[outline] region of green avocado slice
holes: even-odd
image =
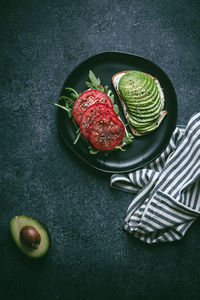
[[[137,130],[142,133],[150,131],[154,129],[158,126],[158,122],[162,108],[161,96],[160,91],[154,78],[142,72],[136,71],[132,71],[126,73],[120,78],[118,87],[120,96],[124,103],[129,117],[130,124]]]
[[[131,117],[134,121],[132,122],[136,123],[133,125],[132,123],[132,125],[137,127],[137,123],[139,125],[141,123],[147,123],[152,122],[157,118],[159,118],[160,112],[162,108],[161,102],[159,100],[158,104],[155,104],[155,107],[156,109],[152,111],[148,111],[148,107],[146,110],[142,110],[142,111],[138,109],[138,111],[132,111],[132,108],[127,107],[127,109],[129,113],[129,117]]]
[[[119,89],[123,97],[126,97],[124,98],[131,96],[131,97],[137,93],[138,89],[142,89],[147,83],[149,80],[149,78],[145,78],[144,74],[136,71],[132,72],[129,72],[122,76],[119,82]]]
[[[149,99],[148,101],[143,101],[142,99],[139,103],[138,101],[137,104],[132,102],[132,103],[130,102],[126,103],[127,108],[131,111],[132,110],[143,110],[150,111],[148,110],[153,109],[156,107],[154,106],[159,106],[161,103],[160,93],[159,95],[158,93],[156,98]]]
[[[162,107],[162,106],[160,102],[158,106],[156,106],[156,109],[151,111],[152,110],[143,111],[137,110],[139,111],[134,111],[130,110],[129,112],[136,118],[141,119],[146,119],[144,120],[151,118],[156,118],[157,115],[158,117],[161,111]]]
[[[126,95],[126,101],[130,101],[135,103],[136,104],[140,103],[141,101],[144,102],[148,102],[148,100],[155,98],[158,94],[158,90],[155,81],[152,80],[151,84],[147,87],[145,86],[140,92],[140,90],[136,92],[131,95]]]
[[[159,91],[155,81],[150,77],[144,74],[146,77],[151,79],[152,81],[151,89],[148,90],[146,89],[143,90],[143,94],[139,94],[135,95],[135,91],[130,83],[130,77],[131,73],[134,78],[134,72],[130,72],[122,76],[119,82],[119,89],[120,95],[128,109],[129,110],[134,109],[134,110],[139,108],[142,109],[148,109],[153,108],[153,107],[161,102],[161,99]],[[128,77],[128,81],[126,79],[126,77]],[[126,87],[126,82],[128,82],[128,83]],[[142,81],[140,83],[142,86]]]
[[[119,82],[119,87],[120,95],[125,101],[127,103],[130,101],[135,103],[139,102],[139,104],[141,100],[146,101],[153,98],[158,91],[157,86],[155,80],[151,77],[146,75],[146,74],[139,72],[129,72],[122,76]]]
[[[39,221],[32,217],[25,215],[14,216],[10,221],[10,229],[11,235],[14,241],[20,250],[26,255],[32,258],[39,258],[44,256],[47,252],[49,248],[50,244],[50,239],[46,229],[45,228]],[[25,245],[22,241],[20,237],[20,233],[23,227],[25,227],[26,226],[30,226],[37,230],[37,231],[40,235],[41,239],[39,245],[35,248],[29,247]]]
[[[133,121],[134,122],[137,124],[141,124],[142,126],[142,124],[151,123],[155,121],[155,119],[158,119],[160,115],[160,112],[158,113],[153,117],[147,118],[139,118],[135,116],[131,116],[131,118]]]
[[[150,102],[146,105],[143,105],[145,104],[141,102],[140,104],[134,105],[133,103],[131,104],[127,104],[127,107],[129,107],[129,110],[140,110],[145,111],[154,110],[155,106],[159,106],[161,102],[160,96],[159,94],[157,100],[153,101],[155,102]]]
[[[161,107],[162,109],[162,104],[159,100],[157,103],[152,103],[154,104],[147,106],[149,107],[145,107],[145,108],[140,105],[136,106],[137,107],[133,106],[129,107],[130,114],[131,113],[135,114],[136,113],[145,114],[145,115],[153,113]]]
[[[136,121],[133,117],[129,117],[130,122],[135,129],[136,127],[139,131],[139,128],[145,128],[150,126],[156,122],[158,122],[159,116],[158,117],[152,120],[146,120],[148,121],[143,120],[143,122],[141,122],[137,120]]]
[[[146,133],[150,131],[155,130],[158,126],[158,122],[157,121],[151,125],[144,128],[141,128],[137,130],[141,133]]]

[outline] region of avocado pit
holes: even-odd
[[[30,226],[25,226],[21,229],[20,234],[20,238],[22,243],[26,246],[30,248],[38,248],[39,243],[40,245],[41,238],[40,234],[34,227]]]

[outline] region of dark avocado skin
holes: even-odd
[[[129,116],[129,120],[132,126],[137,130],[142,133],[154,130],[157,126],[157,125],[162,108],[160,92],[154,79],[146,74],[138,71],[132,71],[128,72],[122,76],[119,82],[119,88],[120,96],[124,102],[126,106]]]
[[[14,241],[20,250],[26,255],[32,258],[40,258],[44,256],[48,251],[50,244],[50,236],[48,231],[42,223],[36,219],[32,217],[22,214],[24,215],[20,215],[13,217],[10,221],[10,229],[11,235]],[[21,229],[25,226],[31,226],[35,228],[40,234],[41,238],[41,240],[37,248],[28,247],[21,241],[20,237],[20,233]]]

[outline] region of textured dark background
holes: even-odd
[[[0,215],[0,299],[65,299],[69,300],[84,299],[200,299],[200,244],[199,240],[200,220],[195,223],[182,241],[174,243],[148,246],[134,239],[122,230],[126,209],[134,196],[109,189],[109,177],[90,168],[80,161],[65,148],[58,134],[56,126],[56,110],[53,104],[57,100],[64,81],[72,69],[83,60],[99,52],[115,50],[137,54],[153,61],[165,70],[175,87],[179,104],[178,123],[185,124],[191,115],[199,110],[200,82],[200,2],[185,0],[150,1],[146,0],[128,1],[90,1],[0,0],[0,148],[1,154],[0,177],[1,188]],[[51,234],[52,244],[48,254],[43,260],[31,260],[22,255],[12,241],[9,234],[9,221],[12,216],[23,213],[33,216],[45,223]]]

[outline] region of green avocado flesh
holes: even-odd
[[[50,242],[49,236],[46,230],[42,224],[40,222],[33,218],[29,216],[24,215],[20,215],[12,218],[10,222],[10,227],[11,235],[16,244],[23,253],[32,258],[39,258],[45,255],[47,252],[49,248]],[[41,237],[41,238],[40,242],[37,248],[30,248],[23,244],[20,237],[20,233],[21,229],[25,226],[31,226],[35,228],[39,233]]]
[[[156,129],[162,108],[161,97],[160,92],[156,83],[154,79],[150,76],[138,71],[133,71],[125,73],[120,79],[118,87],[121,99],[122,99],[126,107],[129,117],[129,122],[138,132],[145,133]]]

